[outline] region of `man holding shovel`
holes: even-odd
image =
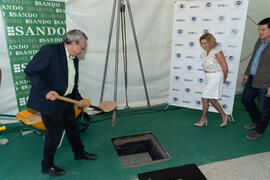
[[[59,44],[50,44],[43,46],[28,64],[25,70],[25,74],[30,81],[32,86],[27,106],[40,112],[47,131],[45,138],[42,166],[42,173],[51,175],[52,176],[58,176],[66,174],[64,170],[54,165],[54,157],[63,129],[65,129],[70,144],[74,153],[74,159],[79,160],[84,159],[89,160],[93,160],[97,158],[96,154],[89,153],[84,150],[84,147],[81,141],[79,131],[75,119],[74,105],[67,102],[57,100],[58,95],[63,96],[77,100],[80,102],[76,106],[83,107],[88,107],[87,103],[82,98],[78,90],[78,60],[77,56],[85,53],[88,38],[81,30],[72,30],[67,33],[63,42]]]

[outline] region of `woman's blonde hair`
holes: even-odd
[[[215,48],[217,46],[217,42],[214,36],[210,33],[206,33],[202,35],[199,40],[200,40],[200,44],[202,40],[205,39],[209,44],[211,49]]]

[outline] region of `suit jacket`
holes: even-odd
[[[270,87],[270,44],[268,44],[265,48],[261,54],[258,65],[256,74],[255,75],[253,79],[252,86],[253,87],[255,88],[266,89],[269,87]],[[249,76],[252,63],[254,59],[255,54],[260,45],[261,41],[261,39],[258,39],[255,45],[253,52],[253,54],[249,63],[246,70],[245,75]]]
[[[47,115],[54,113],[56,111],[59,104],[59,100],[53,101],[47,100],[45,97],[49,91],[53,90],[57,92],[58,94],[63,96],[68,86],[68,68],[66,54],[64,46],[64,42],[59,44],[54,44],[44,45],[28,64],[25,69],[25,73],[27,77],[30,81],[32,86],[29,97],[28,101],[27,106]],[[71,98],[78,100],[81,100],[82,98],[78,91],[78,59],[79,58],[75,57],[74,62],[75,71],[76,71],[74,88],[71,94]]]

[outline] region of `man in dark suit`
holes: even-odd
[[[66,171],[54,165],[54,157],[63,129],[65,129],[70,144],[74,153],[74,159],[77,160],[83,159],[92,160],[97,158],[97,155],[86,152],[80,138],[79,130],[78,129],[75,118],[75,113],[73,104],[57,100],[57,95],[65,96],[79,101],[80,102],[77,106],[86,108],[87,104],[82,98],[78,90],[78,60],[77,56],[84,53],[87,45],[87,37],[81,30],[72,30],[67,33],[63,42],[59,44],[54,44],[44,45],[28,64],[25,70],[25,74],[30,81],[32,86],[28,101],[28,107],[32,108],[40,112],[47,131],[45,136],[45,140],[42,164],[42,173],[54,176],[64,175]]]
[[[242,96],[242,101],[250,115],[252,122],[245,126],[246,129],[255,129],[247,135],[247,139],[256,139],[260,137],[265,131],[269,122],[270,116],[270,18],[268,17],[259,22],[259,34],[260,38],[257,41],[254,48],[253,54],[247,68],[242,80],[245,86]],[[255,102],[255,97],[258,97],[258,108]]]

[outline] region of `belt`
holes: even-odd
[[[204,70],[205,73],[216,73],[218,71],[211,71],[213,72]]]

